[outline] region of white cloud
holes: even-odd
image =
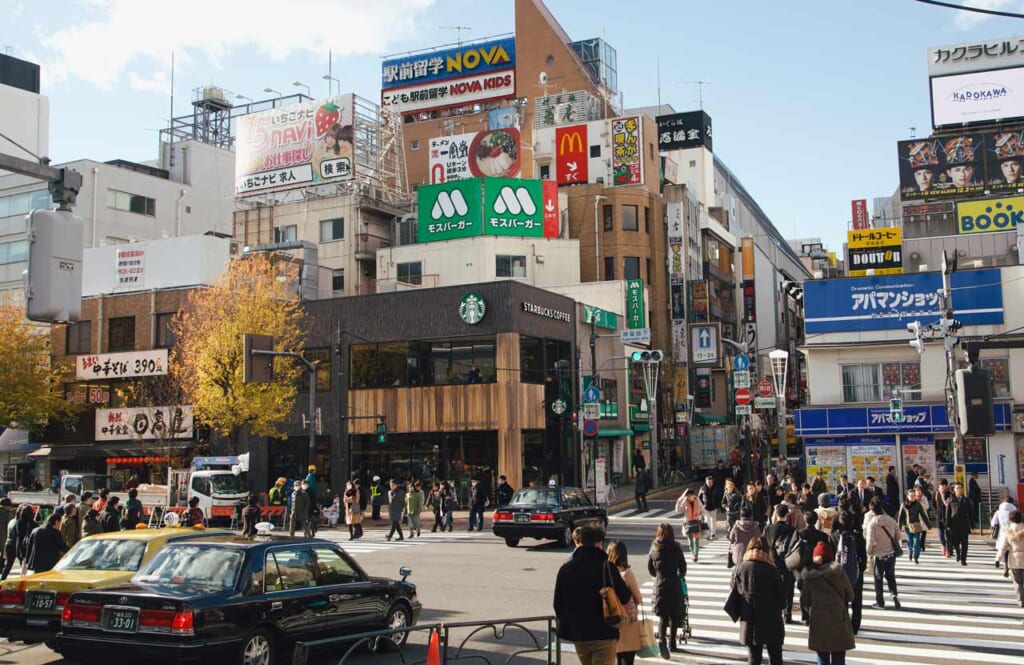
[[[145,92],[170,93],[170,83],[168,75],[163,71],[157,70],[147,77],[139,74],[133,71],[128,73],[128,81],[130,86],[135,90]]]
[[[385,53],[393,42],[413,34],[417,16],[436,0],[177,0],[158,11],[152,2],[135,0],[88,0],[93,17],[69,24],[54,31],[40,35],[40,43],[48,52],[43,66],[51,82],[59,83],[74,77],[108,90],[127,70],[150,69],[154,62],[164,67],[173,51],[179,64],[203,55],[215,64],[236,48],[252,46],[276,62],[300,51],[325,56],[330,48],[337,55]],[[128,78],[131,85],[144,91],[164,84],[156,78],[137,74]]]
[[[960,4],[974,8],[1001,11],[1021,11],[1024,7],[1024,3],[1020,0],[961,0]],[[962,30],[970,30],[986,20],[996,17],[979,12],[963,11],[957,11],[954,20],[956,26]]]

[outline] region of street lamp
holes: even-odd
[[[278,97],[282,97],[283,93],[274,89],[268,87],[263,90],[265,91],[263,92],[276,94]]]
[[[607,200],[607,197],[602,195],[594,195],[594,223],[595,245],[595,273],[597,276],[597,280],[600,281],[601,272],[600,267],[599,234],[599,220],[598,213],[599,209],[598,205],[601,200]]]
[[[307,97],[311,97],[310,91],[310,87],[307,85],[299,81],[293,81],[292,85],[296,87],[304,87],[306,90],[306,95]]]
[[[334,95],[333,91],[332,82],[336,82],[338,85],[338,90],[340,95],[340,80],[334,77],[329,74],[322,75],[322,80],[327,80],[329,83],[329,96]]]
[[[235,97],[236,99],[245,100],[249,102],[253,102],[255,101],[251,98],[245,95],[241,94],[236,94]]]
[[[771,365],[773,380],[778,401],[778,431],[779,451],[781,456],[787,457],[786,409],[785,392],[787,384],[787,375],[789,356],[789,352],[781,349],[775,349],[768,354]]]

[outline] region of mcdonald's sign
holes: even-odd
[[[588,163],[589,155],[587,137],[587,124],[556,128],[555,136],[556,150],[556,178],[558,185],[568,185],[588,182]]]

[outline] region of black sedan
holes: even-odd
[[[349,555],[332,542],[314,539],[279,538],[254,541],[237,537],[175,543],[165,547],[134,576],[130,584],[72,594],[64,610],[57,640],[61,651],[70,660],[110,664],[128,657],[134,662],[158,661],[239,663],[243,665],[269,665],[280,657],[288,663],[294,642],[415,624],[422,609],[413,584],[405,581],[409,569],[401,569],[402,581],[369,577]],[[407,633],[395,633],[391,641],[402,647]]]
[[[580,526],[598,526],[605,529],[608,521],[605,509],[594,504],[582,489],[573,487],[549,487],[545,488],[525,488],[518,491],[508,505],[499,508],[493,513],[492,530],[495,535],[504,538],[508,547],[516,547],[522,538],[553,539],[563,546],[571,546],[573,528]]]

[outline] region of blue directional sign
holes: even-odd
[[[596,403],[600,401],[600,391],[595,385],[591,385],[583,391],[583,401],[586,403]]]
[[[740,354],[734,357],[733,364],[734,370],[740,372],[749,370],[750,365],[750,361],[748,356],[744,354]]]
[[[720,324],[695,324],[690,326],[691,360],[694,364],[713,365],[718,366],[721,356],[721,343]]]

